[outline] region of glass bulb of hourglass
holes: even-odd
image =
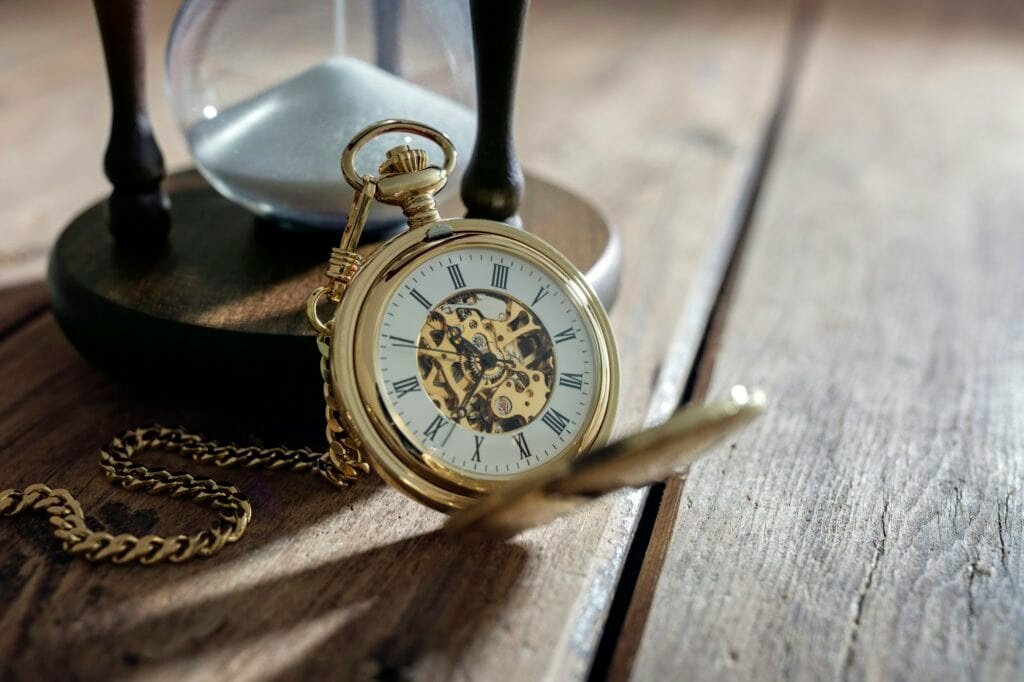
[[[176,19],[167,51],[167,84],[172,106],[199,170],[219,192],[258,215],[303,225],[341,228],[353,194],[339,173],[339,154],[352,136],[370,123],[389,118],[410,118],[438,128],[451,137],[462,156],[450,185],[458,187],[460,172],[473,147],[475,129],[472,45],[467,0],[187,0]],[[388,148],[407,141],[400,134],[383,137],[367,145],[358,162],[359,172],[374,173]],[[368,230],[401,220],[397,208],[374,204]],[[429,143],[425,146],[433,163],[442,164],[441,150]]]

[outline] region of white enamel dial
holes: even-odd
[[[463,474],[475,478],[502,478],[526,472],[563,454],[585,426],[596,398],[595,335],[563,282],[538,264],[517,254],[490,247],[454,248],[418,264],[406,274],[386,306],[377,336],[377,380],[386,408],[417,448]]]

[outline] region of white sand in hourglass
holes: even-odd
[[[207,106],[203,118],[187,132],[198,168],[218,190],[259,215],[267,215],[311,225],[340,228],[354,192],[340,176],[339,159],[342,148],[362,127],[387,118],[409,118],[441,129],[454,141],[460,157],[455,175],[449,182],[449,192],[457,191],[462,169],[471,153],[475,135],[475,114],[464,106],[357,59],[338,55],[253,97],[219,111]],[[397,133],[369,142],[360,155],[359,172],[374,173],[388,148],[406,141]],[[374,204],[371,222],[396,221],[402,217],[398,208]],[[431,143],[419,140],[424,144],[433,163],[442,164],[441,150]]]

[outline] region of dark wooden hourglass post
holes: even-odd
[[[461,190],[462,199],[467,209],[467,217],[506,221],[516,215],[523,194],[524,180],[522,171],[515,153],[513,138],[513,120],[516,77],[528,0],[471,0],[470,5],[475,58],[478,117],[476,144],[465,172]]]
[[[110,136],[104,160],[104,170],[113,187],[108,203],[110,230],[120,243],[156,243],[163,239],[170,227],[170,202],[161,185],[165,175],[163,156],[154,138],[146,107],[145,94],[145,51],[144,28],[145,0],[93,0],[103,44],[113,111]]]
[[[373,11],[375,42],[375,53],[377,66],[390,73],[400,76],[400,42],[399,31],[402,9],[400,0],[375,0]]]

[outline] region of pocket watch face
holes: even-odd
[[[444,465],[476,478],[506,477],[531,470],[563,454],[589,421],[595,401],[595,334],[565,282],[523,254],[492,247],[468,246],[443,250],[406,271],[385,306],[377,340],[380,393],[387,410],[417,447]]]
[[[529,233],[486,220],[452,219],[438,225],[440,231],[414,230],[391,239],[365,262],[335,312],[331,338],[331,379],[344,425],[380,475],[406,493],[438,509],[459,508],[514,479],[546,467],[556,467],[606,441],[613,422],[618,390],[618,362],[610,326],[596,295],[572,264],[548,245]]]

